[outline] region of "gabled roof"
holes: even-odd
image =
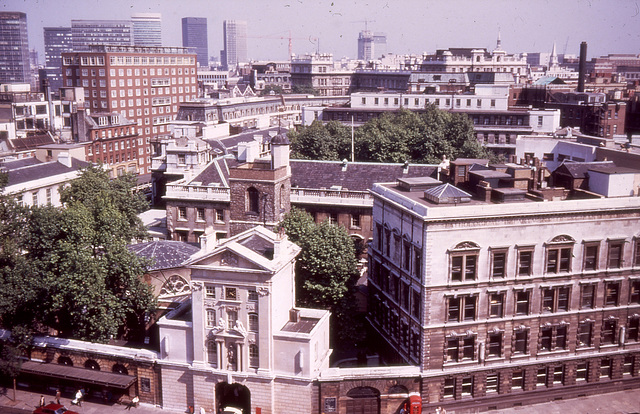
[[[555,76],[545,76],[533,82],[532,85],[541,85],[560,84],[566,84],[566,82],[560,78]]]
[[[565,162],[559,166],[554,171],[554,173],[565,174],[570,176],[575,179],[586,178],[588,170],[596,166],[609,165],[616,166],[612,161],[602,161],[600,162]]]
[[[147,270],[156,270],[173,268],[178,267],[201,249],[191,244],[185,242],[177,241],[161,240],[128,245],[128,249],[139,257],[142,257],[151,260],[151,264]]]

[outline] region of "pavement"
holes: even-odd
[[[611,393],[594,395],[519,407],[513,407],[508,409],[490,410],[491,414],[536,414],[540,413],[547,414],[640,414],[640,390],[636,389]],[[83,402],[81,407],[71,406],[69,398],[62,398],[62,403],[69,409],[82,414],[109,414],[116,413],[157,414],[161,413],[170,414],[187,413],[187,409],[183,410],[175,410],[163,409],[152,405],[141,403],[138,407],[127,410],[125,405],[117,404],[110,405],[101,403]],[[13,389],[0,388],[0,413],[31,413],[37,405],[41,394],[20,389],[16,390],[16,400],[13,402]],[[478,412],[474,411],[447,410],[448,414],[464,414]],[[46,403],[53,402],[53,395],[45,395]]]

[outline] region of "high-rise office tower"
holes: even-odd
[[[239,63],[247,61],[247,21],[231,20],[225,20],[223,23],[223,35],[224,49],[221,55],[223,67],[228,70],[236,68]]]
[[[72,20],[72,30],[73,48],[75,51],[88,50],[90,45],[94,45],[98,44],[105,45],[132,45],[132,24],[130,20]]]
[[[162,46],[161,14],[157,13],[138,13],[131,16],[133,34],[133,41],[134,45],[143,46]]]
[[[41,71],[41,78],[43,73],[48,80],[48,85],[53,92],[62,86],[62,53],[72,51],[72,32],[71,27],[43,27],[44,36],[45,56],[45,66],[44,71]]]
[[[28,43],[27,26],[27,14],[20,12],[0,12],[0,83],[31,83],[30,59]]]
[[[375,33],[368,30],[364,30],[359,33],[358,42],[358,60],[371,60],[379,58],[386,53],[386,34],[377,32]]]
[[[198,64],[202,67],[208,67],[208,61],[209,57],[208,53],[207,18],[191,17],[184,17],[182,20],[182,43],[183,47],[193,48],[197,56]]]

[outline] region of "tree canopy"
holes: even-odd
[[[434,164],[439,163],[443,155],[451,159],[462,158],[489,158],[490,154],[476,139],[473,124],[467,115],[440,110],[433,105],[428,105],[422,113],[402,110],[384,114],[355,129],[354,136],[356,161],[383,162],[410,162]],[[350,127],[333,120],[324,125],[319,121],[314,121],[311,125],[290,133],[292,158],[324,160],[339,160],[351,158],[351,136]]]
[[[81,176],[60,192],[64,207],[34,207],[27,209],[12,204],[8,196],[3,197],[2,208],[14,215],[3,214],[0,229],[12,225],[12,219],[22,223],[20,231],[12,240],[2,239],[2,251],[7,253],[1,258],[0,289],[7,294],[0,298],[0,317],[4,328],[30,327],[37,333],[45,333],[52,329],[60,336],[86,340],[104,342],[114,337],[134,339],[130,336],[144,327],[145,317],[156,305],[151,288],[140,279],[145,270],[145,263],[127,249],[126,245],[133,240],[146,238],[146,230],[136,215],[147,208],[144,199],[133,191],[135,176],[124,176],[111,180],[105,171],[98,167],[87,167]]]
[[[293,208],[285,217],[281,224],[290,240],[299,245],[302,249],[296,263],[296,298],[299,306],[318,308],[331,310],[335,329],[341,341],[356,341],[361,333],[354,318],[355,308],[355,286],[359,275],[355,247],[345,228],[331,224],[327,221],[317,225],[311,216],[303,210]]]

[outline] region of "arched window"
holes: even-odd
[[[58,358],[58,364],[62,365],[73,366],[73,362],[70,357],[64,356],[62,356]]]
[[[462,281],[475,280],[477,277],[477,263],[480,247],[474,242],[467,241],[457,244],[450,252],[450,279],[453,281]]]
[[[260,212],[260,194],[258,190],[254,187],[250,187],[247,191],[247,211],[252,213],[259,214]]]
[[[94,360],[90,359],[84,363],[85,368],[93,370],[100,371],[100,367],[98,363]]]
[[[128,375],[128,371],[126,367],[124,365],[120,364],[114,364],[112,368],[112,372],[115,373],[119,374]]]

